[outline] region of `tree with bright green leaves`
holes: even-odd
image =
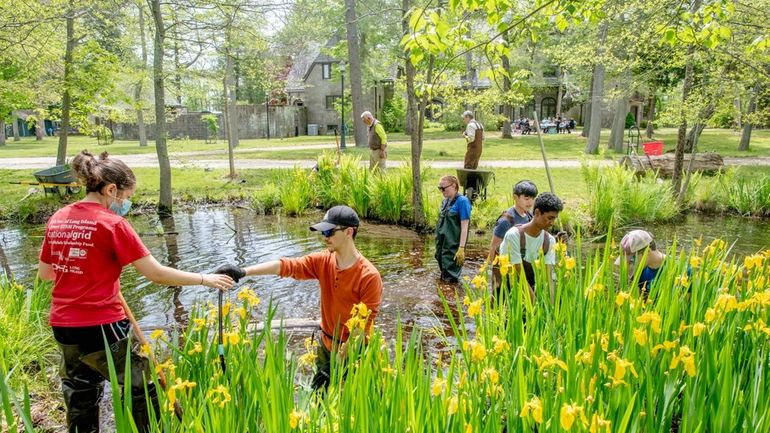
[[[679,113],[679,124],[673,176],[672,181],[674,193],[681,196],[682,177],[688,121],[692,121],[692,113],[687,110],[692,96],[695,77],[695,67],[699,55],[706,55],[729,39],[732,32],[728,22],[735,11],[733,2],[726,0],[714,0],[710,1],[694,0],[677,7],[668,25],[661,26],[664,38],[669,45],[683,48],[685,52],[685,71],[681,93],[681,103]]]
[[[123,98],[122,91],[116,84],[119,73],[120,58],[126,54],[116,27],[124,11],[116,1],[67,0],[61,4],[62,15],[55,18],[63,21],[65,29],[63,64],[63,74],[60,82],[61,106],[53,111],[54,117],[60,118],[59,144],[57,154],[57,164],[64,164],[67,154],[69,128],[74,127],[84,133],[103,132],[104,128],[90,123],[89,116],[97,114],[101,107],[112,105]]]
[[[405,31],[401,43],[406,55],[406,67],[407,89],[410,123],[415,126],[412,131],[412,152],[414,219],[417,224],[425,219],[422,210],[422,186],[420,181],[422,138],[425,109],[439,83],[450,80],[448,72],[469,53],[477,52],[487,59],[487,70],[496,76],[512,77],[501,59],[510,56],[511,48],[503,36],[527,28],[531,37],[537,38],[541,29],[551,28],[554,24],[562,30],[570,25],[592,17],[593,12],[583,7],[581,2],[568,0],[559,2],[552,0],[539,1],[524,4],[505,0],[452,0],[445,4],[432,3],[412,5],[404,0],[404,10],[408,9],[404,26]],[[474,37],[472,29],[479,34]],[[472,20],[479,25],[471,25]]]
[[[49,116],[48,108],[59,101],[60,93],[57,85],[61,75],[60,47],[57,39],[51,37],[58,32],[60,21],[51,17],[54,10],[45,7],[37,2],[0,2],[0,50],[3,54],[1,87],[0,108],[4,113],[0,117],[0,122],[13,121],[14,140],[19,141],[18,117],[15,110],[34,109],[35,114],[27,118],[33,120],[37,137],[41,140],[45,133],[43,121]],[[4,127],[0,127],[0,133],[4,133]]]
[[[31,91],[27,86],[27,81],[21,66],[10,57],[0,61],[0,146],[6,145],[6,124],[13,120],[13,116],[14,111],[26,108],[32,99],[31,95]]]

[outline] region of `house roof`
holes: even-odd
[[[286,86],[286,91],[299,91],[304,90],[304,82],[307,74],[310,70],[312,65],[320,53],[320,45],[314,45],[302,51],[292,58],[292,65],[287,77]]]
[[[330,56],[326,51],[332,48],[338,44],[340,40],[339,35],[335,35],[329,39],[322,49],[321,44],[311,44],[295,56],[292,61],[293,62],[287,78],[286,91],[302,91],[305,87],[305,82],[315,64],[328,63],[338,63],[341,59]]]

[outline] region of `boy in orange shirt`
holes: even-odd
[[[339,346],[347,341],[350,332],[344,325],[351,317],[351,311],[356,304],[364,303],[371,312],[366,327],[367,332],[370,330],[380,306],[382,294],[382,280],[379,272],[357,249],[354,242],[360,223],[359,218],[354,210],[347,206],[335,206],[328,210],[322,221],[311,226],[309,230],[320,232],[324,238],[328,250],[311,254],[298,258],[284,258],[243,268],[227,264],[221,267],[215,272],[231,276],[236,282],[242,277],[250,275],[277,275],[281,277],[290,277],[300,280],[315,279],[319,281],[321,293],[321,318],[322,344],[319,348],[316,363],[317,368],[312,383],[314,389],[326,388],[330,380],[331,353]]]

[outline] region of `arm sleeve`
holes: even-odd
[[[549,237],[549,250],[544,253],[544,263],[547,265],[555,265],[556,259],[554,246],[556,242],[554,237],[548,233],[544,233],[544,235]]]
[[[519,238],[520,234],[518,229],[516,227],[509,229],[504,238],[500,248],[500,255],[507,254],[509,257],[509,263],[513,265],[522,263],[522,259],[520,249],[520,240]]]
[[[457,208],[459,216],[461,221],[466,220],[470,220],[471,214],[471,205],[469,200],[465,196],[461,196],[458,200],[458,204]]]
[[[512,227],[506,218],[500,218],[497,222],[495,226],[493,231],[493,235],[499,238],[504,239],[506,232]]]
[[[124,218],[114,226],[112,233],[113,239],[113,243],[118,261],[121,266],[125,266],[143,257],[150,255],[150,253],[130,224]]]
[[[379,312],[379,307],[381,303],[383,287],[382,281],[379,274],[374,274],[369,278],[368,278],[365,284],[362,288],[361,301],[371,310],[371,314],[368,320],[367,327],[367,332],[370,330]]]
[[[299,280],[318,279],[318,268],[323,264],[323,253],[316,253],[297,258],[280,258],[280,269],[279,276],[283,278],[290,277]]]
[[[475,137],[476,126],[474,122],[469,122],[466,128],[466,141],[469,142],[474,141]]]
[[[39,258],[40,261],[47,264],[51,264],[51,250],[50,245],[47,240],[47,231],[46,231],[40,253]]]
[[[377,123],[375,127],[375,132],[379,137],[381,141],[382,145],[387,145],[387,137],[384,128],[381,123]]]

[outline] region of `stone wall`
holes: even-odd
[[[263,138],[267,137],[267,123],[269,115],[269,127],[270,137],[282,138],[293,137],[297,135],[306,135],[307,115],[305,107],[287,106],[269,106],[269,114],[266,114],[266,105],[237,105],[239,139],[246,139]],[[176,115],[172,120],[167,122],[168,137],[172,139],[206,139],[208,134],[207,124],[200,118],[204,115],[212,113],[204,112],[189,112]],[[114,138],[122,140],[138,140],[138,126],[134,123],[120,123],[113,126]],[[225,128],[224,115],[220,113],[213,113],[217,116],[219,125],[218,139],[225,139]],[[153,140],[155,136],[154,124],[147,124],[146,128],[148,139]]]

